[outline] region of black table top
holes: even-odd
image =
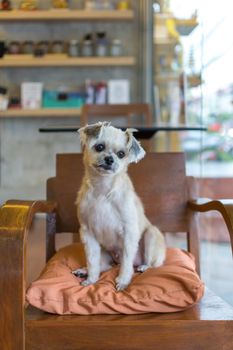
[[[149,127],[144,126],[140,126],[132,127],[138,130],[135,134],[135,137],[139,139],[149,139],[154,136],[157,132],[164,131],[168,132],[177,131],[207,131],[207,127],[203,126],[198,126],[178,125],[157,125]],[[39,131],[44,133],[71,132],[77,132],[80,127],[81,126],[49,126],[47,127],[43,127],[39,129]],[[123,131],[127,129],[127,127],[117,127],[119,128],[123,130]]]

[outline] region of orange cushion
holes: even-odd
[[[120,292],[116,292],[114,280],[118,274],[119,266],[115,266],[108,271],[101,274],[99,281],[95,284],[90,286],[84,287],[80,284],[81,279],[74,276],[71,271],[77,268],[86,266],[83,248],[81,244],[73,244],[62,249],[49,261],[38,279],[31,284],[27,291],[26,299],[29,303],[38,308],[51,313],[62,314],[78,314],[82,315],[93,314],[133,314],[153,312],[174,312],[183,310],[188,308],[200,300],[204,292],[204,285],[195,271],[195,265],[193,256],[191,254],[179,249],[173,248],[167,248],[167,257],[164,265],[158,268],[151,268],[143,273],[135,273],[131,283],[126,290]]]

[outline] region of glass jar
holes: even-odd
[[[9,43],[8,48],[8,53],[11,54],[20,54],[20,43],[17,41],[13,41]]]
[[[52,47],[51,49],[52,53],[56,54],[60,54],[64,52],[64,45],[62,41],[57,40],[52,43]]]
[[[84,6],[85,10],[92,10],[96,9],[95,2],[96,1],[90,0],[86,0],[85,3],[85,8]]]
[[[92,40],[84,40],[82,46],[82,55],[87,57],[89,56],[93,56],[93,44]]]
[[[10,0],[2,0],[1,3],[1,10],[11,10],[11,4]]]
[[[99,10],[108,10],[113,9],[113,8],[112,4],[110,0],[95,0],[95,8]]]
[[[112,40],[110,47],[110,55],[113,56],[122,56],[123,53],[123,49],[121,40],[117,39],[113,39],[115,40]]]
[[[0,110],[6,110],[8,106],[9,100],[9,98],[7,88],[3,87],[0,87]]]
[[[48,54],[49,52],[49,42],[44,40],[42,42],[41,40],[38,44],[38,48],[42,51],[43,51],[43,54]]]
[[[20,5],[20,9],[23,10],[36,10],[38,7],[38,1],[36,0],[24,0],[22,1],[21,1]]]
[[[101,56],[99,57],[107,56],[108,54],[108,41],[107,37],[106,32],[98,32],[96,33],[95,48],[95,52],[96,56]]]
[[[6,51],[6,46],[5,41],[0,40],[0,58],[1,58],[5,55]]]
[[[130,8],[129,3],[129,1],[119,1],[117,7],[118,10],[128,10]]]
[[[34,43],[31,41],[25,41],[22,45],[22,53],[25,54],[33,54],[34,50]]]
[[[106,44],[102,43],[97,43],[96,46],[95,50],[96,56],[102,57],[107,56],[108,52],[108,48]]]
[[[71,57],[75,57],[79,56],[79,44],[77,40],[70,40],[69,44],[68,45],[68,55]]]
[[[60,9],[68,8],[68,0],[52,0],[52,4],[53,8]]]

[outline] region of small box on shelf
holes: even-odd
[[[29,109],[37,109],[41,107],[42,99],[42,94],[43,84],[40,82],[23,82],[21,85],[21,102],[22,108]]]

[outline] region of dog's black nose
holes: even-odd
[[[105,159],[105,163],[108,165],[112,165],[114,162],[114,160],[112,156],[106,156]]]

